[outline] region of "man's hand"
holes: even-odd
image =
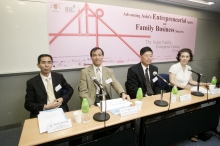
[[[62,102],[63,100],[63,98],[59,98],[55,100],[44,106],[44,109],[47,110],[57,108],[59,108],[62,104],[61,100]]]
[[[124,93],[122,93],[122,96],[123,100],[127,100],[130,101],[130,96]]]
[[[95,107],[95,105],[90,105],[90,108]]]
[[[61,103],[62,106],[63,98],[61,97],[55,100],[60,103]]]
[[[189,85],[187,85],[185,86],[184,87],[185,90],[190,90],[191,88],[191,86]]]

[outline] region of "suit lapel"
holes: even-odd
[[[107,80],[108,76],[106,75],[108,75],[107,71],[105,67],[102,67],[102,84],[105,88],[106,84],[105,81]]]
[[[90,76],[92,80],[93,77],[97,77],[95,75],[93,66],[92,65],[88,67],[89,76]]]
[[[153,83],[152,79],[154,78],[153,73],[151,66],[152,65],[149,65],[149,69],[150,77],[151,87],[153,87]]]
[[[96,77],[94,71],[93,65],[92,65],[88,67],[88,72],[90,73],[88,73],[90,77],[91,80],[93,80],[93,77]],[[93,81],[94,86],[96,87],[95,83]]]
[[[55,91],[55,87],[59,84],[55,81],[58,81],[56,79],[56,75],[51,72],[52,81],[53,87],[53,89],[55,97],[57,97],[56,93],[58,93]]]
[[[36,81],[38,86],[47,94],[46,90],[41,77],[42,76],[38,75]]]
[[[143,69],[141,65],[141,63],[139,63],[138,67],[138,71],[144,83],[144,84],[146,88],[146,80]]]

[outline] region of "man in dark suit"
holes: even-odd
[[[126,86],[127,92],[132,99],[136,98],[136,94],[139,87],[142,88],[143,94],[145,96],[149,96],[153,95],[160,94],[161,91],[160,90],[159,83],[156,76],[155,78],[153,75],[153,73],[155,70],[158,74],[158,69],[156,66],[152,65],[151,64],[153,56],[153,52],[150,47],[145,47],[140,50],[140,63],[137,64],[133,66],[128,69]],[[146,71],[147,68],[147,73]],[[147,77],[149,78],[146,78]]]
[[[69,111],[68,105],[67,104],[71,97],[73,93],[74,92],[72,87],[67,83],[62,74],[51,72],[51,70],[53,63],[53,57],[47,54],[43,54],[38,57],[38,62],[37,66],[41,69],[40,74],[34,77],[27,81],[27,86],[26,91],[25,102],[24,106],[26,110],[30,111],[30,118],[36,118],[40,111],[52,109],[57,108],[62,108],[65,112]],[[50,87],[51,91],[48,95],[48,90]]]

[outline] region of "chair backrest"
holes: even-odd
[[[126,93],[128,92],[128,88],[127,81],[125,81],[125,85]]]
[[[158,74],[163,78],[169,83],[170,83],[169,80],[169,74],[161,73],[162,74]],[[164,84],[164,89],[166,92],[170,92],[169,86],[165,83]],[[163,81],[159,78],[158,79],[160,87],[162,87],[162,85]]]

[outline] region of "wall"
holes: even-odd
[[[189,64],[195,70],[199,72],[204,74],[209,82],[214,74],[220,81],[220,55],[219,51],[220,41],[219,42],[220,34],[220,13],[217,13],[189,8],[182,7],[174,5],[169,5],[162,3],[144,0],[135,0],[137,1],[129,0],[113,0],[109,1],[97,0],[87,0],[86,2],[103,4],[110,5],[140,9],[162,12],[194,17],[198,17],[197,33],[196,40],[194,61]],[[8,74],[0,75],[0,109],[1,115],[0,126],[8,125],[22,122],[29,117],[29,113],[24,108],[24,99],[26,91],[26,81],[37,74],[39,72],[30,72],[28,73],[22,73]],[[58,71],[64,75],[69,84],[71,84],[75,91],[73,96],[69,103],[70,110],[75,110],[80,108],[80,101],[77,90],[80,74],[80,69],[75,70],[68,70]],[[126,80],[127,70],[130,66],[128,64],[127,66],[115,67],[111,67],[114,71],[116,77],[123,86]],[[159,69],[159,73],[168,73],[169,67],[176,62],[172,62],[168,63],[159,63],[155,64]],[[8,60],[3,61],[11,61],[11,63],[16,63],[16,59],[8,56]],[[26,2],[29,3],[36,3],[39,5],[46,5],[42,2]],[[6,35],[3,40],[10,40],[10,35]],[[193,74],[194,81],[198,78]],[[113,92],[113,96],[118,97],[114,91]],[[30,8],[30,13],[35,10]],[[33,63],[33,69],[36,65],[36,63]],[[5,64],[2,60],[0,64]],[[206,81],[203,77],[201,81]],[[9,43],[14,43],[14,40]],[[19,53],[15,51],[18,55],[19,57]],[[29,41],[27,40],[20,40],[23,41]]]

